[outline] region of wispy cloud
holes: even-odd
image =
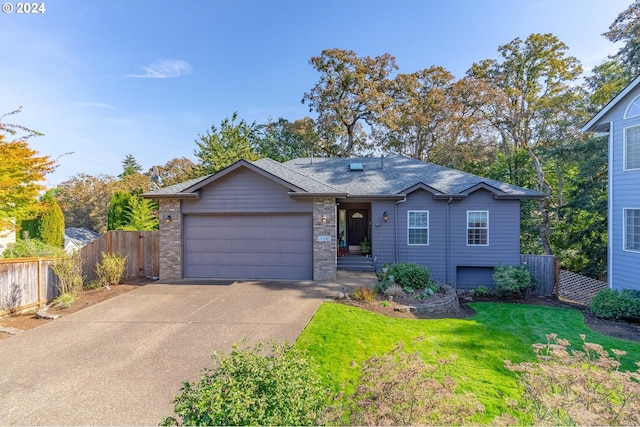
[[[190,74],[192,71],[191,65],[185,61],[172,59],[168,60],[158,60],[148,65],[142,67],[143,72],[139,74],[130,74],[126,77],[137,78],[174,78]]]
[[[116,108],[112,105],[106,103],[98,102],[78,102],[77,105],[85,107],[103,108],[108,109],[113,109]]]

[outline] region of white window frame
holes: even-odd
[[[468,210],[466,218],[466,229],[467,231],[466,236],[467,246],[471,246],[475,247],[482,246],[489,246],[489,210]],[[470,243],[470,238],[469,234],[470,230],[485,230],[486,234],[486,243],[482,244],[474,243]],[[475,214],[477,213],[482,213],[486,215],[486,226],[482,227],[470,226],[470,214]]]
[[[428,210],[408,210],[407,213],[407,244],[411,246],[429,246],[430,236],[429,226],[430,220],[430,215]],[[411,230],[426,230],[427,243],[411,243],[411,237],[410,239]],[[426,213],[426,217],[427,221],[426,227],[424,226],[411,226],[411,213]]]
[[[624,114],[624,119],[627,119],[635,117],[640,116],[640,95],[636,97],[628,104]],[[637,110],[637,114],[630,114],[631,111],[635,106]]]
[[[629,168],[627,162],[629,149],[628,151],[628,139],[627,134],[628,130],[636,128],[640,131],[640,126],[640,125],[625,127],[623,135],[624,140],[623,149],[623,170],[626,171],[640,170],[640,159],[634,159],[637,167],[633,167]],[[639,131],[639,136],[635,143],[640,145],[640,133]],[[640,151],[639,147],[636,151]]]
[[[628,240],[627,238],[629,234],[627,231],[628,224],[628,220],[627,213],[630,211],[637,211],[636,214],[640,219],[640,208],[623,208],[623,251],[629,252],[640,253],[640,226],[638,226],[637,235],[637,239],[638,240],[634,239],[634,246],[637,248],[628,248]]]

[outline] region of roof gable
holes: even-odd
[[[604,107],[581,128],[581,132],[609,132],[609,124],[605,116],[613,109],[631,92],[640,84],[640,76],[638,76],[630,83],[617,95]]]

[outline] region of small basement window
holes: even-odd
[[[350,171],[363,171],[364,167],[363,163],[359,162],[360,163],[355,162],[354,163],[350,163],[349,167]]]

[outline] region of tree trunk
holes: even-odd
[[[552,255],[551,245],[549,239],[549,213],[548,209],[549,205],[549,201],[552,191],[551,187],[546,181],[544,173],[540,161],[531,148],[527,148],[528,153],[534,164],[537,174],[540,191],[541,191],[547,195],[544,199],[540,199],[538,204],[541,217],[541,220],[539,228],[540,232],[541,243],[547,255]]]

